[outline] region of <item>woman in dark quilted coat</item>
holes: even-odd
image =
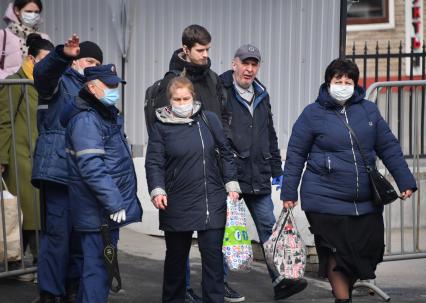
[[[383,260],[384,240],[383,208],[374,205],[367,172],[363,162],[356,141],[347,128],[345,122],[352,128],[361,144],[369,165],[374,168],[377,156],[381,159],[394,178],[404,200],[410,197],[417,188],[415,180],[404,159],[400,145],[374,103],[365,99],[365,93],[362,87],[358,86],[359,70],[354,62],[344,59],[336,59],[330,63],[325,72],[325,83],[321,85],[318,97],[315,102],[306,107],[294,125],[289,143],[285,165],[281,195],[285,208],[292,208],[298,199],[298,188],[305,163],[306,167],[301,184],[301,205],[310,224],[319,258],[319,274],[328,278],[332,287],[336,302],[350,302],[353,285],[357,279],[374,279],[377,265]]]
[[[165,232],[166,252],[164,272],[162,302],[185,302],[185,286],[186,264],[191,244],[193,231],[197,231],[198,241],[202,262],[202,282],[203,302],[214,303],[224,302],[223,262],[222,247],[226,215],[226,204],[227,194],[231,200],[238,199],[240,189],[237,180],[237,172],[232,153],[225,137],[219,118],[213,112],[202,111],[200,102],[194,100],[194,88],[190,80],[183,76],[179,76],[170,81],[167,89],[170,105],[157,109],[155,122],[150,133],[145,164],[148,187],[153,204],[159,209],[160,229]],[[220,150],[223,169],[219,169],[215,148]]]

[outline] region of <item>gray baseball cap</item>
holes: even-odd
[[[238,57],[240,60],[244,60],[250,58],[252,58],[258,60],[259,62],[261,61],[261,57],[259,49],[255,46],[250,44],[245,44],[238,48],[234,56],[234,58]]]

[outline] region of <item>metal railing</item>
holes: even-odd
[[[367,47],[366,41],[361,53],[356,51],[355,42],[353,42],[352,53],[346,54],[346,57],[361,66],[360,82],[364,88],[368,87],[370,82],[383,83],[377,81],[385,81],[391,83],[395,83],[390,80],[400,80],[426,79],[426,43],[423,43],[422,52],[415,52],[412,46],[409,52],[403,52],[403,45],[400,41],[397,52],[391,45],[389,41],[386,47],[379,47],[379,41],[375,44],[374,51],[372,47]],[[398,127],[394,133],[400,141],[402,137],[402,126],[400,123],[403,112],[401,88],[402,87],[398,86],[398,93],[394,98],[398,104],[396,111],[398,118]],[[422,91],[421,98],[421,122],[423,126],[425,125],[426,97],[425,99],[425,87],[421,86]],[[426,157],[425,132],[425,128],[420,129],[422,133],[420,149],[422,157]],[[413,101],[411,100],[403,105],[413,114]],[[411,143],[409,149],[403,153],[408,157],[412,156]],[[409,67],[404,76],[404,61]],[[412,133],[408,133],[408,141],[412,141]],[[421,73],[419,75],[415,75],[414,67]],[[408,115],[406,119],[411,119],[412,115]]]
[[[31,116],[30,109],[30,101],[28,93],[28,86],[33,84],[33,80],[23,79],[5,79],[0,81],[0,87],[3,93],[6,92],[6,96],[8,105],[10,125],[0,125],[0,132],[8,131],[7,128],[10,127],[11,137],[11,144],[9,154],[13,154],[8,158],[13,161],[15,177],[17,205],[20,249],[20,256],[16,259],[20,259],[16,263],[20,265],[12,269],[10,267],[8,257],[8,240],[6,227],[5,206],[5,200],[3,194],[4,189],[3,182],[0,182],[0,212],[2,232],[0,236],[2,240],[3,254],[0,258],[0,278],[15,276],[36,272],[37,266],[29,265],[24,260],[25,255],[23,239],[23,230],[22,221],[23,215],[21,205],[22,198],[20,193],[21,186],[30,186],[32,191],[32,201],[35,211],[33,215],[36,226],[40,227],[37,197],[37,190],[29,184],[22,184],[21,179],[20,172],[18,168],[17,143],[17,132],[15,123],[17,117],[14,112],[13,90],[18,90],[24,94],[18,110],[24,112],[28,123],[26,124],[28,139],[28,145],[30,152],[30,156],[29,160],[32,168],[33,158],[33,143],[31,123],[37,117]],[[36,243],[36,250],[39,251],[39,233],[37,227],[35,231]],[[3,180],[3,173],[0,169],[0,176]],[[6,142],[0,142],[1,145],[6,144]],[[1,112],[5,108],[0,108]]]
[[[386,245],[384,261],[410,260],[411,259],[426,258],[426,209],[420,207],[425,201],[424,184],[426,180],[426,162],[421,157],[425,125],[422,116],[421,100],[424,100],[424,93],[426,85],[426,80],[408,80],[402,81],[376,82],[369,87],[366,93],[366,99],[376,102],[381,112],[391,129],[400,128],[402,133],[410,132],[412,139],[407,142],[400,142],[404,149],[404,143],[410,144],[409,149],[412,153],[412,158],[408,159],[410,167],[416,179],[418,190],[406,201],[395,202],[385,206],[384,218],[385,226],[385,241]],[[356,283],[354,287],[366,287],[374,291],[387,302],[391,298],[371,281],[361,281]],[[397,100],[402,104],[402,109],[409,107],[414,109],[405,114],[398,110],[398,114],[394,112],[397,105],[393,102],[396,94],[400,94]],[[383,170],[388,179],[393,180],[383,165],[379,163],[378,167]],[[407,115],[412,117],[406,120]]]

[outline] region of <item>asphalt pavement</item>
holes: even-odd
[[[110,296],[109,302],[114,303],[151,303],[161,302],[161,294],[164,256],[165,252],[165,246],[163,237],[145,235],[126,228],[121,231],[119,246],[119,259],[123,288],[119,293]],[[307,273],[308,286],[304,291],[285,300],[279,301],[274,301],[272,287],[264,262],[255,262],[252,271],[248,273],[231,272],[229,280],[232,287],[246,296],[246,302],[266,303],[273,302],[285,302],[289,303],[304,302],[334,302],[329,285],[326,281],[316,278],[314,273]],[[421,303],[426,303],[426,259],[418,259],[416,260],[384,262],[378,267],[376,284],[391,297],[391,302],[402,303],[408,302]],[[31,282],[22,282],[9,278],[2,278],[0,282],[0,303],[30,303],[37,295],[37,286]],[[192,286],[197,293],[201,294],[201,261],[197,246],[195,243],[191,250],[191,272]],[[384,302],[378,295],[370,295],[366,289],[360,289],[355,292],[353,302]]]

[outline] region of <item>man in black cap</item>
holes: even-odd
[[[38,286],[40,294],[40,302],[60,302],[66,296],[68,302],[75,302],[81,272],[82,260],[80,240],[78,234],[72,231],[69,211],[71,202],[68,197],[68,169],[66,161],[65,144],[65,130],[61,125],[59,120],[60,114],[65,105],[71,101],[85,83],[85,78],[82,73],[84,68],[101,64],[103,59],[101,49],[95,43],[87,41],[80,44],[78,36],[74,35],[63,45],[59,45],[34,67],[34,83],[37,90],[39,99],[38,104],[37,121],[39,136],[36,144],[33,163],[32,184],[40,189],[40,212],[42,220],[42,229],[40,237],[40,246],[38,268]]]
[[[228,130],[228,139],[236,157],[238,172],[238,181],[240,185],[243,198],[253,218],[261,244],[267,241],[271,235],[273,226],[276,220],[273,211],[274,207],[271,197],[271,176],[273,185],[281,185],[282,174],[281,159],[277,138],[273,123],[269,95],[265,87],[256,77],[260,67],[261,57],[259,49],[255,45],[247,44],[237,49],[232,62],[232,69],[220,75],[227,93],[227,101],[226,108],[229,114],[228,125],[223,127]],[[303,290],[308,283],[303,279],[296,281],[282,279],[276,271],[267,267],[274,286],[274,296],[275,300],[284,299]]]
[[[108,245],[116,250],[119,232],[119,228],[130,223],[141,221],[142,211],[141,205],[137,196],[136,187],[137,182],[132,157],[123,132],[123,120],[115,106],[120,98],[120,91],[119,84],[125,82],[117,76],[115,64],[85,68],[85,74],[87,82],[73,102],[66,107],[61,116],[61,123],[66,129],[66,147],[70,181],[68,187],[69,195],[73,200],[71,207],[72,224],[74,229],[80,233],[83,253],[83,268],[79,293],[79,302],[96,303],[107,303],[112,278],[119,280],[118,266],[113,256],[104,256],[104,249]]]

